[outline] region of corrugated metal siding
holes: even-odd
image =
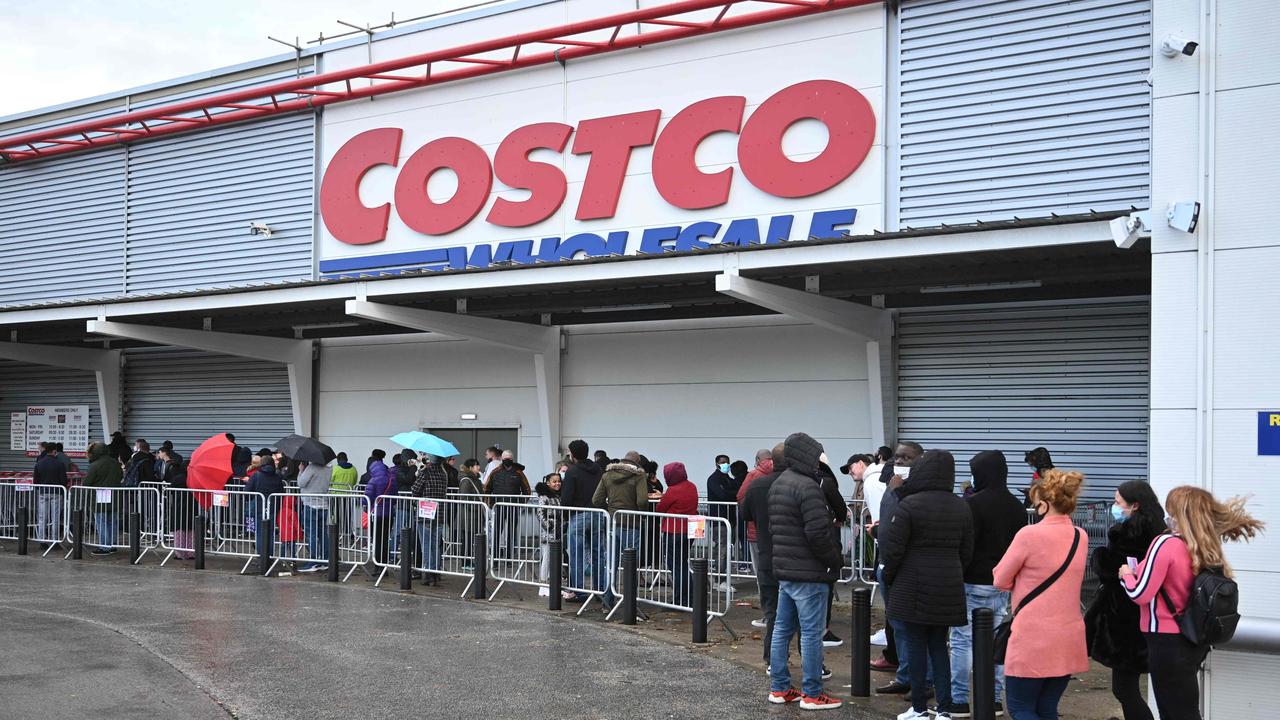
[[[88,405],[90,409],[90,441],[100,441],[102,437],[102,418],[98,401],[96,381],[93,372],[21,363],[0,359],[0,415],[3,423],[0,427],[0,470],[31,470],[35,459],[26,457],[23,451],[10,451],[9,412],[25,412],[27,405],[67,404]],[[77,460],[82,469],[87,467],[84,462]],[[81,452],[86,448],[74,448]],[[70,452],[73,448],[64,448]]]
[[[124,377],[124,428],[129,439],[144,438],[155,448],[164,440],[172,440],[176,449],[186,458],[204,440],[217,432],[232,432],[239,444],[254,447],[270,446],[293,430],[287,370],[286,365],[193,350],[165,348],[127,350]]]
[[[123,289],[123,252],[125,184],[124,151],[118,148],[80,156],[58,158],[44,162],[17,165],[0,170],[0,255],[3,259],[3,270],[0,274],[0,305],[58,299],[63,300],[118,295]]]
[[[1146,82],[1151,52],[1151,0],[902,0],[898,26],[899,54],[898,110],[900,142],[898,217],[901,227],[927,227],[939,224],[1149,207],[1151,90]]]
[[[1147,478],[1150,346],[1150,301],[1127,299],[1101,302],[975,306],[901,311],[898,328],[898,438],[955,453],[959,479],[968,479],[967,462],[974,453],[987,449],[1001,449],[1009,460],[1011,486],[1025,487],[1031,478],[1022,454],[1037,446],[1048,447],[1058,467],[1079,469],[1086,475],[1085,498],[1104,500],[1121,481]]]

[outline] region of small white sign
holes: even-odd
[[[15,490],[20,492],[32,490],[33,478],[27,477],[15,477],[16,486]]]
[[[106,504],[112,501],[112,488],[98,488],[96,491],[96,502],[99,504]]]
[[[695,516],[689,518],[687,522],[687,539],[700,540],[706,538],[707,518],[702,516]]]
[[[438,502],[433,500],[420,500],[418,503],[418,517],[430,520],[435,519],[438,507]]]
[[[229,494],[225,492],[213,492],[212,497],[214,506],[226,508],[229,507]]]
[[[26,412],[10,412],[10,451],[26,451]]]

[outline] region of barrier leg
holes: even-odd
[[[553,611],[560,611],[562,607],[562,589],[563,583],[561,558],[562,560],[562,544],[560,540],[552,540],[546,548],[550,556],[549,565],[549,587],[548,610]]]
[[[83,509],[77,509],[72,511],[71,517],[72,531],[72,544],[71,555],[72,559],[79,560],[83,559],[83,549],[85,518]]]
[[[399,548],[400,558],[399,571],[400,591],[411,591],[414,542],[413,531],[410,527],[401,529],[399,539]]]
[[[850,639],[852,655],[851,680],[851,695],[855,697],[870,697],[870,634],[871,612],[871,589],[864,587],[858,587],[853,590],[852,601],[852,630]]]
[[[265,543],[259,538],[257,543],[258,547],[258,554],[259,570],[262,575],[269,575],[273,566],[271,555],[274,533],[274,521],[270,518],[259,518],[256,524],[256,533],[264,535],[266,539]]]
[[[473,542],[474,553],[473,562],[473,578],[472,587],[474,599],[481,600],[486,599],[487,595],[487,539],[485,533],[477,533]]]
[[[994,720],[995,673],[993,612],[987,608],[976,608],[972,614],[972,684],[970,696],[973,720]]]
[[[141,515],[137,512],[133,512],[128,515],[129,527],[130,559],[130,564],[137,564],[141,557]]]
[[[340,557],[339,550],[339,527],[336,521],[335,512],[331,510],[330,515],[330,521],[327,527],[328,533],[328,561],[327,580],[330,582],[337,582],[339,578]]]
[[[690,561],[692,577],[691,605],[692,609],[692,643],[703,644],[707,642],[707,636],[709,591],[708,564],[706,558],[695,558]]]
[[[205,570],[205,545],[206,529],[205,525],[206,521],[204,516],[198,513],[192,518],[192,540],[194,560],[194,568],[197,570]]]
[[[29,508],[24,505],[17,508],[17,522],[18,526],[17,531],[18,541],[17,551],[18,555],[28,555],[29,529]]]

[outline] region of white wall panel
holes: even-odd
[[[1180,409],[1165,409],[1152,407],[1151,411],[1149,449],[1149,481],[1157,496],[1163,499],[1172,488],[1195,481],[1194,472],[1196,437],[1196,412],[1194,408]]]
[[[1163,200],[1152,205],[1151,250],[1153,254],[1195,250],[1197,246],[1197,235],[1176,230],[1168,225],[1164,212],[1168,202],[1179,200],[1192,201],[1199,197],[1198,170],[1200,161],[1197,150],[1199,121],[1197,95],[1191,94],[1157,98],[1153,102],[1153,128],[1152,132],[1153,154],[1161,159],[1158,172],[1152,172],[1152,196]]]
[[[1219,249],[1280,245],[1273,229],[1276,215],[1276,189],[1280,184],[1280,124],[1275,121],[1276,108],[1280,106],[1280,83],[1222,92],[1217,95],[1216,157],[1214,207],[1215,247]],[[1275,66],[1274,61],[1268,60],[1258,64]]]
[[[1151,373],[1151,408],[1194,408],[1196,404],[1197,379],[1197,365],[1195,349],[1197,345],[1197,296],[1195,292],[1197,273],[1195,253],[1152,254]]]
[[[1280,36],[1280,18],[1273,0],[1219,0],[1216,4],[1218,26],[1217,41],[1222,50],[1217,61],[1217,85],[1219,92],[1259,85],[1275,84],[1280,65],[1275,52],[1276,39]]]
[[[1213,437],[1216,457],[1220,460],[1214,464],[1210,489],[1217,497],[1249,496],[1249,513],[1266,522],[1269,530],[1280,527],[1280,485],[1274,481],[1280,474],[1280,456],[1257,456],[1257,411],[1280,409],[1280,403],[1272,406],[1233,410],[1218,409],[1214,411]],[[1228,559],[1236,569],[1275,573],[1280,586],[1280,568],[1275,560],[1280,556],[1280,536],[1272,530],[1251,543],[1227,543]],[[1274,596],[1268,602],[1273,608],[1267,616],[1280,618],[1280,608],[1274,608]],[[1258,590],[1250,588],[1241,595],[1260,594]]]
[[[1280,655],[1245,653],[1216,650],[1210,654],[1206,679],[1211,706],[1204,715],[1207,720],[1228,720],[1267,717],[1274,705],[1273,699],[1266,690],[1274,686],[1276,678],[1280,676]],[[1274,598],[1280,587],[1273,587],[1270,597]]]
[[[1280,276],[1280,245],[1270,247],[1215,252],[1215,297],[1213,321],[1214,339],[1214,405],[1220,409],[1243,408],[1271,409],[1280,408],[1280,372],[1277,368],[1277,360],[1280,356],[1280,332],[1276,332],[1275,318],[1280,317],[1280,295],[1269,290]]]

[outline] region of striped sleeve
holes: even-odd
[[[1170,534],[1162,534],[1153,541],[1145,557],[1139,564],[1135,574],[1124,577],[1124,584],[1127,595],[1137,604],[1151,604],[1158,595],[1160,589],[1163,584],[1172,560],[1173,553],[1165,548],[1176,537]]]

